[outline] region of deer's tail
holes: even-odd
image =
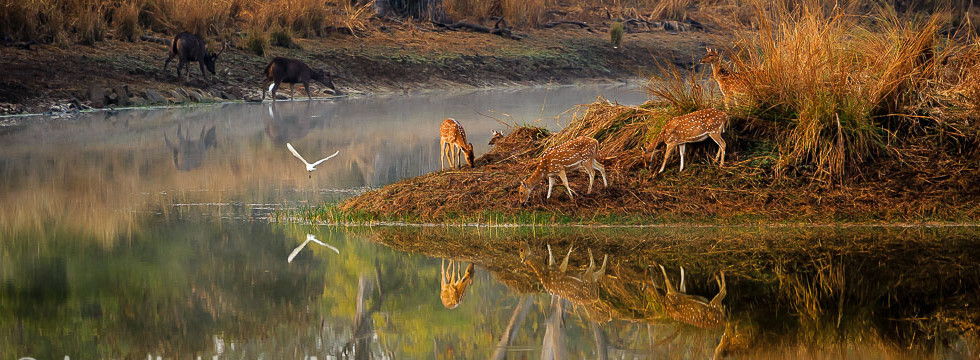
[[[266,66],[263,72],[266,76],[265,81],[267,82],[274,79],[273,72],[272,74],[272,70],[274,63],[274,61],[270,61]]]
[[[170,53],[173,54],[178,54],[177,43],[178,45],[178,37],[175,36],[171,41],[170,44]]]

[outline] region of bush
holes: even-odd
[[[299,48],[299,46],[293,41],[292,36],[292,32],[288,29],[278,26],[273,27],[269,32],[270,42],[271,45],[286,48]]]
[[[245,41],[245,49],[246,49],[259,56],[264,56],[265,54],[266,46],[268,42],[265,32],[260,29],[262,28],[254,27],[249,31]]]
[[[113,14],[113,22],[116,32],[117,38],[128,41],[135,41],[140,36],[139,18],[140,6],[135,2],[129,2],[123,4],[116,8]]]
[[[81,14],[76,18],[74,28],[80,42],[86,45],[93,45],[98,42],[104,40],[106,27],[101,11],[93,8],[88,10],[83,10]]]
[[[611,24],[610,30],[610,40],[615,49],[621,45],[624,33],[624,24],[618,21]]]

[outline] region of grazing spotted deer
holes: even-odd
[[[664,266],[660,265],[661,270],[664,276],[666,291],[662,295],[654,290],[654,294],[661,302],[667,316],[677,321],[706,329],[717,328],[726,323],[727,317],[722,301],[727,294],[724,272],[720,272],[720,278],[715,275],[715,279],[719,286],[719,292],[709,301],[705,298],[684,293],[685,287],[682,274],[680,285],[681,291],[676,290],[667,275]]]
[[[732,101],[736,95],[748,93],[749,85],[744,73],[735,73],[728,70],[723,67],[721,57],[716,50],[706,46],[707,53],[700,61],[701,64],[710,64],[712,69],[712,75],[714,79],[718,84],[724,98],[726,109],[730,106]]]
[[[504,138],[504,135],[500,132],[496,130],[491,130],[491,135],[492,135],[489,141],[488,145],[493,146],[499,141]]]
[[[647,150],[650,154],[650,162],[653,162],[653,150],[662,142],[667,145],[662,166],[658,172],[662,173],[674,148],[679,146],[680,158],[681,158],[680,171],[684,171],[684,156],[687,144],[701,141],[709,137],[715,141],[719,147],[715,160],[720,162],[719,166],[723,166],[726,147],[726,143],[721,135],[730,117],[725,112],[715,109],[704,109],[670,119],[659,134],[647,146]]]
[[[450,309],[455,309],[459,305],[464,294],[469,285],[473,283],[474,267],[472,263],[467,266],[462,276],[459,274],[459,264],[454,260],[450,260],[447,269],[444,258],[442,262],[440,299],[445,308]]]
[[[599,282],[605,272],[608,256],[604,256],[602,265],[599,269],[595,269],[595,262],[590,249],[589,253],[589,266],[581,274],[573,274],[568,271],[568,263],[573,247],[569,248],[568,252],[560,264],[556,264],[550,245],[547,245],[548,255],[547,264],[537,257],[532,255],[530,248],[525,245],[519,251],[519,256],[522,262],[529,266],[535,274],[547,292],[582,306],[595,306],[600,302],[599,293]]]
[[[216,60],[229,45],[224,43],[222,49],[217,53],[208,52],[203,41],[189,32],[184,31],[175,36],[171,43],[169,55],[165,62],[163,69],[166,72],[167,67],[174,57],[178,57],[177,73],[178,81],[183,82],[180,78],[183,68],[187,65],[188,71],[185,77],[188,83],[190,74],[189,63],[195,61],[199,63],[200,69],[206,83],[208,80],[205,70],[205,66],[212,74],[216,74],[215,67]]]
[[[465,131],[458,121],[452,118],[447,118],[441,123],[440,130],[441,168],[445,169],[444,159],[448,159],[451,167],[457,167],[461,166],[460,158],[460,152],[464,153],[466,162],[470,167],[474,167],[474,156],[472,143],[467,143]]]
[[[312,100],[309,84],[311,80],[316,81],[329,88],[337,95],[343,94],[335,86],[332,80],[332,75],[329,71],[317,70],[312,69],[306,64],[299,60],[281,57],[276,57],[268,63],[264,70],[265,77],[262,88],[262,99],[264,99],[267,88],[268,89],[274,102],[276,93],[281,83],[285,83],[290,85],[290,99],[293,100],[294,84],[303,84],[309,99]]]
[[[598,141],[590,137],[581,136],[556,146],[548,149],[538,158],[536,168],[529,177],[520,182],[519,195],[522,204],[526,204],[529,200],[532,192],[537,183],[548,177],[548,190],[546,199],[550,199],[555,181],[555,176],[559,177],[572,199],[575,192],[571,189],[567,179],[567,171],[581,169],[586,172],[589,178],[588,194],[591,194],[596,170],[600,172],[604,186],[609,187],[604,169],[597,159],[598,151]]]

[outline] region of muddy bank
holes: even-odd
[[[671,32],[662,30],[627,35],[622,47],[613,49],[605,32],[558,28],[533,30],[526,39],[518,41],[480,33],[418,31],[412,28],[389,27],[387,31],[360,38],[338,33],[315,39],[294,39],[299,48],[270,47],[262,57],[235,46],[224,52],[218,62],[216,75],[209,84],[203,81],[196,63],[191,64],[191,82],[181,85],[176,77],[176,61],[164,72],[163,66],[168,50],[168,45],[149,41],[130,42],[109,40],[91,46],[72,44],[63,48],[53,45],[36,45],[28,49],[5,47],[0,62],[6,73],[0,81],[0,114],[73,111],[77,109],[259,99],[263,67],[274,55],[301,59],[315,67],[329,70],[337,75],[335,82],[340,89],[349,94],[404,92],[426,89],[523,85],[549,83],[570,83],[585,80],[620,80],[648,73],[661,61],[688,67],[694,64],[691,54],[705,45],[720,43],[722,35],[704,31]],[[315,84],[313,97],[331,96],[329,91]],[[306,98],[305,91],[297,87],[296,98]],[[288,97],[288,87],[279,91],[280,98]],[[169,34],[150,34],[157,38],[169,38]]]

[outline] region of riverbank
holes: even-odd
[[[191,66],[191,82],[182,85],[177,82],[175,63],[163,72],[168,46],[158,42],[105,40],[93,46],[77,44],[61,45],[34,45],[30,49],[4,48],[0,63],[6,74],[0,84],[0,115],[69,111],[79,109],[243,100],[257,100],[260,96],[263,66],[275,55],[303,59],[313,67],[329,70],[337,76],[334,82],[344,92],[356,95],[412,92],[422,89],[449,89],[620,80],[648,73],[664,62],[688,68],[694,65],[693,53],[707,45],[723,43],[723,36],[714,30],[667,31],[663,29],[627,34],[621,47],[615,48],[609,43],[608,32],[573,28],[534,29],[527,33],[528,37],[519,41],[481,33],[423,31],[415,26],[386,24],[386,31],[358,37],[338,33],[311,39],[294,38],[294,48],[270,47],[261,57],[243,48],[231,47],[219,57],[216,74],[209,85],[202,81],[196,63]],[[315,83],[313,97],[329,96],[330,92]],[[305,91],[297,89],[295,94],[299,100],[306,97]],[[287,88],[279,91],[280,99],[289,94]],[[153,34],[155,38],[168,38],[168,34]]]

